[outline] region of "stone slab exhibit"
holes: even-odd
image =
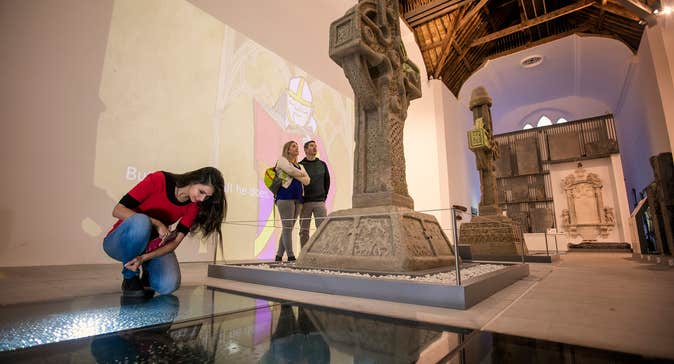
[[[513,172],[512,168],[511,155],[511,150],[510,145],[499,145],[499,157],[495,160],[496,172],[496,177],[507,177],[512,176]]]
[[[471,247],[471,253],[474,260],[481,259],[487,259],[491,256],[521,256],[524,249],[524,254],[528,253],[521,229],[518,224],[506,217],[502,216],[477,216],[472,219],[470,223],[465,223],[461,225],[461,230],[460,237],[462,244],[469,244]]]
[[[538,142],[533,136],[520,141],[516,145],[516,152],[518,173],[519,175],[530,174],[535,174],[540,172],[540,167],[538,151]]]
[[[531,208],[529,211],[531,230],[532,233],[537,233],[546,232],[548,229],[553,227],[553,214],[551,209],[547,208]]]
[[[564,133],[547,135],[550,154],[550,160],[563,160],[580,158],[581,154],[579,136],[579,134],[575,132],[568,132]]]

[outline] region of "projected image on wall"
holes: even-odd
[[[294,140],[301,146],[310,139],[317,142],[320,158],[328,163],[332,181],[327,203],[329,211],[350,206],[350,189],[352,177],[353,133],[353,101],[306,72],[188,2],[182,0],[137,2],[128,0],[116,0],[114,6],[100,90],[105,109],[99,118],[94,183],[116,201],[149,173],[158,170],[180,173],[207,165],[214,165],[224,173],[229,206],[228,220],[234,222],[223,226],[226,258],[273,258],[280,233],[278,217],[273,211],[273,197],[262,182],[264,169],[274,165],[286,140]],[[192,238],[180,244],[190,248],[185,254],[205,252],[207,242]]]

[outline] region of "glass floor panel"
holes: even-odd
[[[0,363],[274,363],[445,363],[468,364],[510,363],[666,363],[670,361],[644,358],[634,355],[486,332],[419,323],[288,302],[278,302],[264,298],[250,297],[201,286],[180,288],[174,295],[157,297],[142,303],[121,302],[119,297],[84,297],[66,301],[0,308],[0,337],[8,347],[0,352]],[[27,342],[32,345],[18,346],[15,342]]]
[[[168,323],[177,322],[265,307],[279,303],[210,289],[205,286],[181,287],[174,294],[161,296],[157,295],[150,299],[122,298],[119,293],[114,293],[81,297],[58,301],[0,306],[0,351],[18,349],[96,335]]]

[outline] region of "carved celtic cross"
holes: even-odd
[[[361,0],[341,18],[332,23],[330,33],[330,57],[343,68],[355,94],[355,139],[356,145],[354,165],[353,207],[398,206],[413,209],[413,201],[408,193],[405,172],[405,161],[403,147],[403,129],[410,100],[421,97],[419,70],[407,57],[400,35],[398,4],[397,0]]]

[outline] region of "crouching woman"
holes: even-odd
[[[112,214],[118,220],[103,241],[103,249],[112,258],[122,263],[122,294],[128,297],[143,297],[153,290],[161,294],[168,294],[179,288],[181,280],[180,268],[174,251],[189,232],[199,232],[206,236],[216,232],[221,239],[221,226],[226,214],[226,199],[224,191],[224,181],[220,171],[212,167],[206,167],[182,174],[159,171],[150,174],[127,193],[114,208]],[[168,228],[177,222],[176,228],[172,231]],[[139,272],[142,267],[142,278]]]

